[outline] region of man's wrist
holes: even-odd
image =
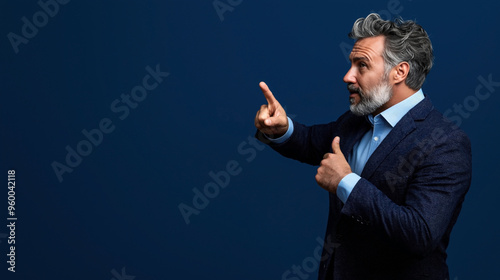
[[[275,138],[274,138],[270,135],[264,134],[265,137],[272,142],[276,144],[279,144],[284,142],[290,138],[293,132],[294,128],[293,121],[288,117],[287,116],[288,122],[288,128],[286,132],[282,136]]]
[[[343,178],[342,179],[339,183],[336,193],[339,199],[345,204],[350,194],[357,183],[361,178],[360,176],[354,173],[350,173]]]

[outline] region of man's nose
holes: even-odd
[[[354,73],[354,69],[351,67],[345,75],[343,79],[344,82],[348,84],[354,84],[356,83],[356,79]]]

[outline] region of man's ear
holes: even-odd
[[[395,85],[402,82],[405,81],[408,75],[410,68],[410,64],[409,66],[408,62],[401,62],[393,68],[392,75],[392,79]]]

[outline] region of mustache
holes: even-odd
[[[353,84],[348,84],[347,87],[348,91],[352,93],[357,93],[363,95],[363,91],[358,87],[357,87]]]

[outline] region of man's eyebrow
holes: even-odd
[[[370,61],[370,58],[365,56],[361,56],[363,57],[354,57],[350,60],[353,62],[356,62],[362,60],[366,61]]]

